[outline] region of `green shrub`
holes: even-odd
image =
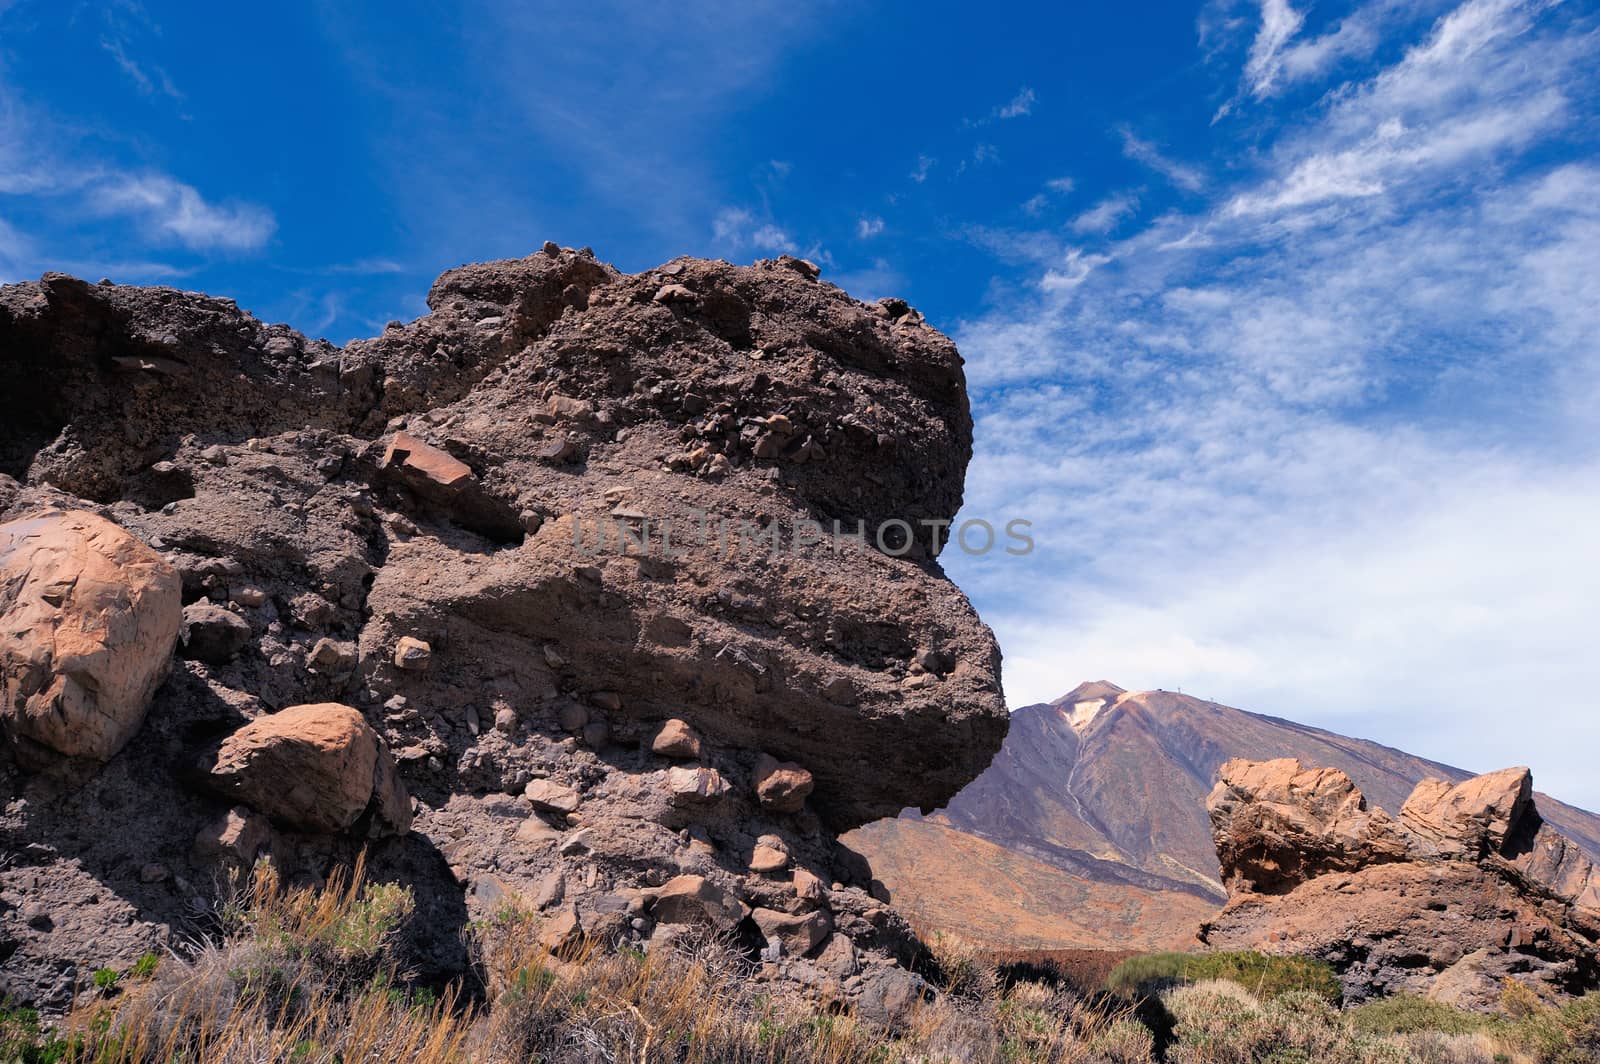
[[[1600,1059],[1600,994],[1590,994],[1558,1007],[1533,1003],[1512,1011],[1513,1018],[1505,1023],[1501,1038],[1523,1050],[1538,1064],[1591,1064]]]
[[[1489,1018],[1450,1005],[1409,994],[1400,994],[1389,998],[1368,1002],[1349,1010],[1347,1015],[1355,1030],[1378,1034],[1404,1034],[1430,1031],[1450,1035],[1476,1033],[1487,1029],[1493,1024]]]
[[[1335,1005],[1342,1001],[1342,989],[1335,973],[1326,963],[1311,958],[1267,955],[1251,951],[1196,953],[1167,952],[1131,958],[1117,967],[1107,979],[1106,989],[1129,996],[1148,997],[1165,989],[1212,980],[1224,980],[1238,984],[1265,1001],[1292,991],[1307,991]]]
[[[28,1008],[11,1008],[8,1004],[0,1003],[0,1061],[4,1064],[57,1064],[65,1059],[74,1048],[74,1043],[58,1038],[54,1032],[43,1029],[38,1012]]]

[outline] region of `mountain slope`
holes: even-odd
[[[928,824],[984,840],[1076,879],[1100,884],[1102,903],[1119,897],[1145,915],[1162,909],[1150,904],[1150,893],[1165,898],[1168,910],[1187,913],[1193,899],[1219,905],[1225,897],[1204,804],[1218,769],[1227,759],[1296,757],[1308,765],[1336,767],[1347,773],[1373,804],[1395,814],[1418,780],[1431,776],[1459,782],[1471,773],[1371,742],[1166,691],[1131,692],[1103,681],[1081,685],[1053,702],[1024,707],[1012,713],[1010,733],[994,762],[947,806],[921,823],[914,813],[855,832],[847,841],[873,861],[877,874],[901,903],[951,926],[963,922],[960,912],[936,899],[950,874],[982,881],[970,863],[950,859],[951,836],[926,830]],[[1006,911],[1018,927],[1058,929],[1052,946],[1121,945],[1128,920],[1087,921],[1105,929],[1096,943],[1085,942],[1082,921],[1071,913],[1050,910],[1052,900],[1081,887],[1058,887],[1025,896],[995,894],[972,906],[971,927],[1003,923]],[[1537,801],[1541,814],[1588,853],[1600,861],[1600,818],[1539,793]],[[1038,945],[1042,937],[1030,932],[1005,941]],[[975,888],[966,884],[947,890],[967,897]],[[1166,926],[1148,929],[1165,938]]]

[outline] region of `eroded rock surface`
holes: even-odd
[[[47,509],[0,525],[0,726],[23,760],[48,762],[55,756],[100,762],[116,754],[139,729],[155,691],[167,675],[181,617],[179,574],[165,559],[112,522],[84,511]]]
[[[0,387],[17,411],[0,425],[0,520],[52,507],[94,511],[144,543],[178,575],[189,636],[128,748],[74,786],[0,762],[0,839],[24,859],[0,868],[0,993],[57,1007],[85,980],[80,965],[125,964],[149,947],[203,930],[221,872],[265,850],[289,877],[316,879],[367,846],[372,873],[416,887],[413,959],[422,975],[448,976],[464,967],[461,928],[512,903],[548,914],[552,939],[665,943],[697,905],[767,960],[761,974],[857,998],[914,948],[906,923],[866,891],[871,878],[835,846],[836,832],[907,806],[938,806],[986,765],[1006,731],[994,638],[937,566],[938,527],[958,510],[972,433],[959,354],[901,302],[861,305],[790,258],[744,267],[687,259],[628,276],[585,253],[551,246],[527,258],[449,270],[432,286],[429,315],[340,348],[258,321],[227,300],[163,289],[92,285],[60,275],[0,289]],[[279,750],[317,762],[316,798],[244,783]],[[371,778],[362,731],[348,715],[338,741],[299,743],[298,708],[325,703],[355,714],[377,741]],[[44,931],[19,919],[21,903],[41,896],[69,915]],[[890,518],[915,531],[914,540],[874,534]],[[138,869],[156,860],[173,874],[145,883]],[[370,831],[410,819],[410,833]]]
[[[406,833],[411,818],[410,801],[398,779],[388,749],[358,710],[334,702],[290,707],[254,720],[224,739],[208,772],[207,785],[229,800],[240,801],[293,829],[309,832],[336,833],[350,828],[372,806],[376,814],[371,834]]]
[[[1230,900],[1219,914],[1202,926],[1201,940],[1212,946],[1318,956],[1336,966],[1350,1001],[1402,992],[1424,994],[1483,1011],[1498,1003],[1503,978],[1517,978],[1558,994],[1578,994],[1600,987],[1600,900],[1595,867],[1576,845],[1542,821],[1533,800],[1531,772],[1515,767],[1453,784],[1432,778],[1419,783],[1395,820],[1368,808],[1362,795],[1342,772],[1306,768],[1292,758],[1260,763],[1236,759],[1225,764],[1207,804]]]

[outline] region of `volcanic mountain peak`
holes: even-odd
[[[1115,684],[1103,680],[1083,683],[1064,696],[1050,703],[1071,728],[1080,735],[1092,725],[1102,712],[1120,703],[1129,693]]]

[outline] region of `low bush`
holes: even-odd
[[[1294,991],[1309,992],[1336,1006],[1342,999],[1342,988],[1333,969],[1321,961],[1303,957],[1270,955],[1248,951],[1201,953],[1166,952],[1130,958],[1118,966],[1107,979],[1106,986],[1110,991],[1134,997],[1147,997],[1170,988],[1214,980],[1225,980],[1240,985],[1259,998],[1268,999]]]

